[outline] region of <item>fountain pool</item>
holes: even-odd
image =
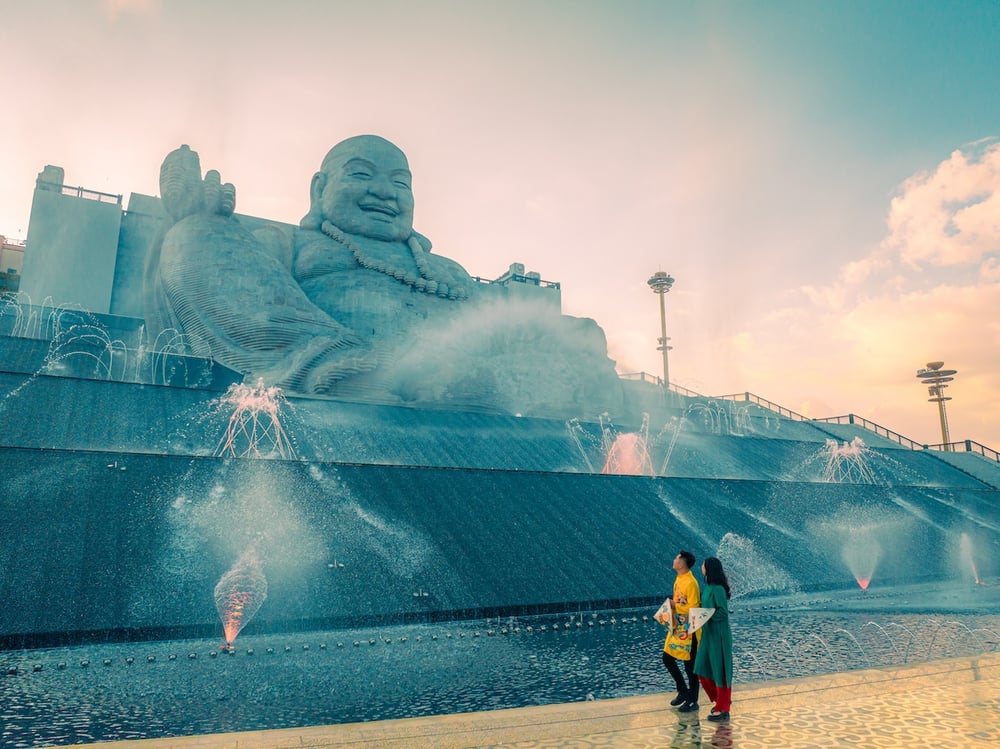
[[[104,644],[0,652],[0,701],[4,706],[3,747],[18,748],[343,723],[670,692],[672,682],[660,663],[663,630],[651,619],[653,607],[432,624],[241,636],[230,650],[217,639]],[[1000,585],[918,586],[868,591],[851,590],[733,601],[736,684],[998,651],[1000,647]]]

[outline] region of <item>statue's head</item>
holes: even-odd
[[[328,220],[344,232],[383,240],[406,241],[412,232],[414,202],[411,187],[411,176],[406,158],[402,151],[389,141],[375,135],[360,135],[343,141],[332,148],[323,161],[319,172],[314,175],[310,188],[311,205],[309,213],[302,219],[301,226],[305,228],[318,228],[323,220]]]

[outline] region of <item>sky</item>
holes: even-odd
[[[158,167],[168,152],[185,142],[237,189],[237,212],[296,224],[308,208],[308,182],[332,144],[358,133],[380,134],[403,148],[414,174],[415,228],[474,275],[497,278],[515,261],[561,285],[564,313],[597,320],[620,373],[662,373],[659,302],[645,282],[660,269],[677,279],[665,300],[671,382],[706,395],[749,392],[812,418],[856,414],[921,443],[942,442],[937,408],[915,374],[931,360],[959,370],[947,393],[950,436],[1000,449],[1000,294],[1000,2],[906,0],[452,0],[284,0],[280,3],[249,0],[0,0],[3,54],[0,64],[0,235],[25,239],[35,177],[47,163],[63,167],[67,184],[115,194],[158,194]]]

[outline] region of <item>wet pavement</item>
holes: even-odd
[[[672,693],[461,714],[291,729],[89,744],[90,748],[180,749],[221,748],[291,749],[295,747],[405,748],[542,747],[549,749],[588,749],[597,747],[699,749],[722,746],[731,749],[818,749],[824,747],[987,747],[1000,742],[1000,652],[983,655],[734,686],[731,720],[719,723],[708,721],[710,705],[703,702],[699,714],[681,714],[669,706]]]

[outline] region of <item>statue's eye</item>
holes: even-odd
[[[351,178],[352,177],[366,179],[370,179],[371,175],[368,171],[362,170],[355,170],[350,173]]]
[[[410,186],[408,182],[401,180],[395,180],[394,183],[396,186],[405,189],[410,189]]]

